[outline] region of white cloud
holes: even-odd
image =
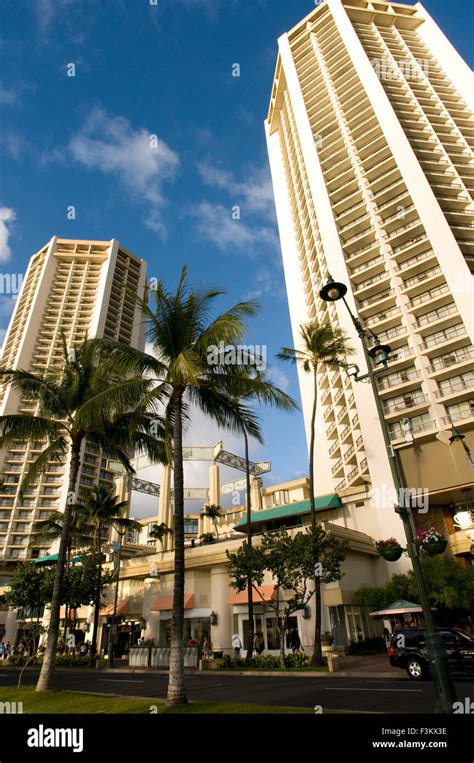
[[[0,84],[0,105],[10,105],[16,103],[18,100],[18,92],[12,89],[7,88],[1,81]]]
[[[11,208],[0,206],[0,261],[9,261],[11,254],[11,249],[9,245],[9,240],[11,233],[8,226],[15,220],[16,216],[15,211]]]
[[[126,118],[118,116],[114,117],[107,114],[103,109],[95,108],[91,113],[82,127],[70,142],[69,147],[74,159],[89,169],[98,171],[117,178],[123,187],[134,198],[145,202],[149,209],[146,221],[147,226],[161,233],[164,229],[161,217],[161,211],[165,201],[162,192],[162,185],[174,178],[180,162],[177,154],[151,131],[142,127],[134,128]]]
[[[264,247],[278,248],[278,241],[275,231],[268,227],[253,225],[241,219],[232,219],[232,208],[219,204],[213,204],[204,200],[193,210],[193,216],[196,221],[195,229],[197,234],[205,240],[211,241],[217,248],[223,251],[227,249],[244,252],[251,255]]]
[[[286,298],[283,275],[281,268],[261,266],[252,278],[252,288],[245,297],[245,299],[257,299],[264,295],[285,300]]]
[[[273,383],[284,392],[288,392],[290,385],[290,380],[282,370],[277,366],[271,366],[267,368],[266,374],[269,380]]]
[[[198,170],[202,180],[206,185],[226,191],[229,197],[234,197],[236,201],[243,200],[243,209],[255,213],[261,213],[273,221],[275,217],[274,198],[270,173],[266,166],[250,172],[244,181],[237,180],[232,172],[216,166],[207,161],[198,163]]]

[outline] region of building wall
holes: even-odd
[[[144,296],[146,264],[122,248],[117,241],[82,241],[53,238],[31,258],[4,341],[1,362],[4,367],[16,369],[21,368],[40,374],[62,361],[62,334],[70,350],[87,337],[101,336],[144,348],[142,321],[132,295]],[[45,554],[49,544],[41,543],[34,550],[28,546],[32,522],[47,517],[51,511],[61,509],[66,499],[68,464],[51,463],[22,501],[17,495],[18,487],[31,459],[39,455],[45,444],[30,442],[27,447],[19,441],[4,449],[0,456],[3,485],[0,490],[0,564]],[[113,475],[103,454],[89,443],[83,448],[81,472],[79,476],[79,491],[85,491],[100,481],[113,485]],[[4,385],[0,392],[0,414],[35,413],[35,404],[20,403],[16,392]]]
[[[315,319],[341,328],[350,338],[355,353],[350,358],[364,371],[365,361],[349,315],[341,302],[326,304],[318,293],[330,275],[348,285],[347,302],[367,327],[392,348],[391,361],[377,382],[394,448],[401,451],[407,487],[428,490],[472,484],[472,472],[462,453],[455,457],[446,444],[452,421],[468,438],[474,430],[474,322],[472,272],[474,268],[474,176],[472,112],[472,74],[422,6],[360,0],[326,0],[278,41],[278,56],[268,116],[265,124],[294,342],[300,348],[300,323]],[[355,527],[378,537],[404,537],[401,522],[393,510],[391,474],[371,386],[348,381],[338,370],[322,369],[319,376],[319,403],[316,424],[316,489],[319,494],[369,486],[371,510],[352,514]],[[313,393],[310,376],[298,369],[308,442]],[[446,470],[433,468],[430,455],[449,466]]]

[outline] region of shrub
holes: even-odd
[[[279,657],[273,655],[265,654],[266,655],[261,654],[253,658],[252,662],[252,666],[256,668],[260,668],[269,670],[280,669],[281,666]]]
[[[67,654],[58,654],[56,658],[56,665],[59,667],[86,667],[90,666],[90,658],[86,656]],[[23,667],[27,661],[28,665],[35,666],[42,665],[43,655],[37,656],[33,659],[23,655],[11,655],[5,663],[10,666]]]
[[[233,657],[227,653],[222,659],[220,669],[224,669],[226,670],[233,669],[237,669],[242,667],[244,663],[240,657]]]
[[[286,655],[285,660],[285,667],[290,668],[303,668],[311,666],[311,656],[301,652],[297,652]]]
[[[37,665],[42,664],[37,656],[33,659],[28,656],[21,655],[17,655],[12,655],[7,658],[6,663],[9,666],[15,666],[22,667],[28,662],[29,665]]]
[[[91,662],[89,656],[63,654],[61,655],[57,655],[56,661],[56,665],[60,667],[90,667]]]

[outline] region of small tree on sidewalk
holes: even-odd
[[[342,577],[341,564],[346,557],[349,545],[346,541],[341,541],[326,531],[320,524],[290,536],[286,529],[263,534],[262,543],[257,547],[250,547],[245,543],[233,554],[226,552],[230,563],[231,586],[240,591],[244,591],[250,574],[254,589],[264,604],[275,612],[276,624],[279,640],[281,666],[285,666],[285,639],[291,616],[306,606],[315,593],[314,580],[317,575],[321,584],[335,581]],[[270,573],[274,587],[274,593],[270,601],[264,601],[260,587],[264,581],[265,571]],[[316,570],[313,562],[316,557],[319,561]]]

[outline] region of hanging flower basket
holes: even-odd
[[[418,549],[424,551],[430,556],[435,556],[443,553],[447,546],[448,541],[434,528],[431,528],[426,531],[417,531],[415,538],[415,544]]]
[[[434,543],[426,544],[423,548],[429,556],[434,556],[442,554],[445,550],[447,546],[448,541],[442,538]]]
[[[401,556],[404,550],[397,540],[394,538],[390,538],[388,539],[375,542],[375,546],[381,557],[388,561],[394,562],[398,560]]]
[[[387,561],[394,562],[399,560],[403,552],[403,548],[399,545],[398,548],[396,547],[380,552],[380,555]]]

